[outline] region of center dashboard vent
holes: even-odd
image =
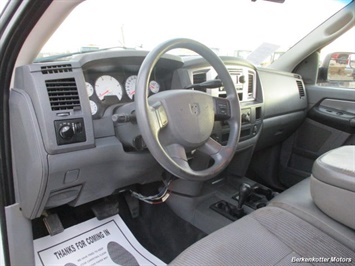
[[[238,69],[232,68],[234,69],[228,69],[230,75],[241,76],[243,74],[243,70],[242,69]]]
[[[52,111],[67,110],[80,110],[81,106],[80,105],[80,100],[75,79],[73,78],[65,78],[67,79],[62,79],[48,80],[45,82],[46,86]]]
[[[54,74],[61,73],[72,72],[72,66],[69,64],[63,64],[59,65],[55,65],[41,66],[41,70],[42,74]]]
[[[298,80],[296,81],[299,92],[300,98],[305,97],[305,93],[304,88],[302,81]]]
[[[255,81],[255,77],[254,73],[249,71],[248,74],[248,98],[252,98],[253,97],[254,87]]]

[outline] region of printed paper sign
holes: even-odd
[[[36,265],[57,265],[72,266],[117,265],[167,265],[142,247],[134,237],[120,217],[117,215],[110,218],[100,221],[95,218],[67,229],[63,232],[54,236],[48,236],[34,241]]]
[[[261,45],[250,54],[248,55],[247,59],[253,63],[254,64],[259,65],[266,59],[274,53],[279,47],[279,45],[277,45],[269,43],[262,43]]]

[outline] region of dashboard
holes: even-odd
[[[134,118],[135,105],[134,98],[136,89],[136,79],[141,65],[148,52],[132,50],[97,52],[79,55],[67,61],[25,65],[16,69],[15,78],[15,86],[10,93],[10,110],[11,136],[13,143],[13,161],[15,165],[15,177],[18,184],[16,194],[25,216],[31,219],[39,217],[44,210],[66,204],[77,206],[112,194],[127,186],[137,183],[146,183],[159,180],[163,170],[146,148]],[[236,156],[239,162],[233,162],[233,166],[242,176],[248,166],[254,149],[283,140],[301,123],[306,114],[307,100],[302,79],[297,75],[258,68],[243,59],[231,57],[222,57],[232,79],[240,101],[241,111],[241,130]],[[156,64],[149,81],[149,96],[168,90],[181,90],[211,80],[219,79],[216,73],[204,59],[192,56],[184,57],[166,54]],[[211,137],[222,144],[227,142],[229,135],[229,127],[225,121],[215,121]],[[227,97],[222,85],[211,88],[203,88],[204,92],[216,97]],[[118,122],[124,113],[127,120]]]

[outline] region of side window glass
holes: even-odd
[[[336,40],[327,46],[322,49],[321,54],[321,59],[319,71],[318,81],[318,85],[322,86],[326,86],[348,88],[355,89],[355,49],[354,45],[355,41],[355,28],[353,28],[341,36]]]

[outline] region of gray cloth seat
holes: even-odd
[[[340,223],[326,214],[315,205],[310,192],[310,178],[308,178],[287,190],[285,193],[282,193],[273,200],[272,200],[268,206],[272,206],[281,208],[300,217],[305,221],[325,232],[331,237],[335,239],[344,245],[348,246],[350,249],[355,250],[355,231],[348,227]],[[355,197],[354,199],[354,205],[355,203]]]
[[[313,201],[311,194],[311,187],[318,184],[314,182],[310,183],[310,179],[323,180],[328,180],[328,176],[324,177],[318,175],[328,175],[327,171],[319,171],[319,169],[330,169],[329,176],[337,178],[336,171],[340,171],[342,175],[342,180],[347,180],[351,188],[342,187],[348,193],[355,184],[355,146],[338,149],[322,156],[316,161],[313,169],[316,169],[311,178],[303,181],[278,196],[266,207],[258,210],[200,240],[182,253],[173,261],[170,265],[289,265],[299,262],[303,264],[312,264],[324,262],[346,265],[354,265],[355,259],[355,232],[352,228],[351,220],[349,225],[349,217],[355,217],[352,206],[349,210],[350,214],[346,214],[346,225],[340,222],[342,218],[330,216],[345,213],[336,211],[323,211],[319,205]],[[333,194],[326,205],[340,206],[331,202],[338,197]],[[344,192],[337,188],[330,193],[341,193],[340,199]],[[355,192],[349,196],[351,201],[355,205]],[[338,159],[339,154],[348,155],[343,157],[340,163]],[[321,195],[322,201],[327,200],[327,195]],[[337,153],[336,159],[330,159]],[[339,182],[331,182],[331,184],[339,184]],[[317,186],[317,198],[319,193]],[[347,170],[343,169],[344,164]]]
[[[298,258],[318,258],[322,257],[327,258],[333,257],[342,258],[351,258],[354,263],[355,255],[354,251],[314,226],[293,214],[283,209],[276,207],[265,207],[213,233],[207,237],[199,241],[179,255],[170,265],[290,265]],[[351,262],[347,265],[353,265]]]

